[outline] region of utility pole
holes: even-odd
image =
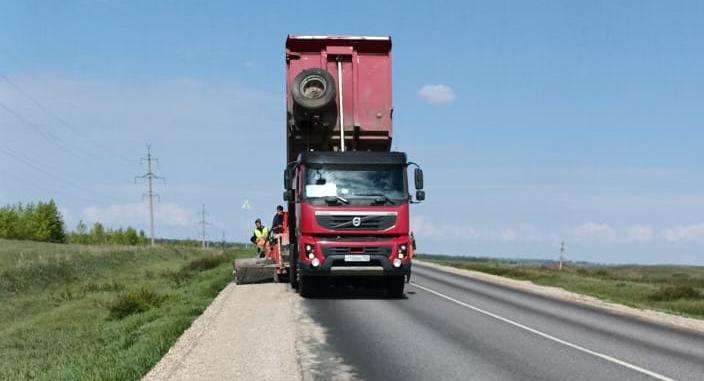
[[[245,200],[242,205],[241,208],[245,210],[245,211],[249,211],[251,208],[251,206],[248,200],[249,199],[245,199]],[[245,242],[245,249],[248,249],[249,247],[249,243],[247,242]]]
[[[151,246],[154,246],[154,214],[153,201],[154,197],[159,198],[159,195],[153,192],[153,180],[158,179],[165,180],[165,178],[158,176],[153,172],[152,163],[156,162],[158,166],[158,159],[151,155],[151,145],[147,144],[147,155],[141,158],[141,163],[147,162],[147,173],[142,176],[135,176],[135,184],[138,178],[147,179],[148,187],[148,191],[143,194],[143,200],[145,196],[149,198],[150,221],[150,230]]]
[[[202,233],[202,248],[206,248],[207,247],[206,236],[207,236],[206,231],[206,226],[210,224],[206,219],[206,217],[207,213],[205,208],[205,204],[202,204],[201,215],[201,220],[197,222],[201,225]]]
[[[560,253],[559,268],[557,268],[561,271],[563,268],[564,257],[565,249],[565,244],[563,240],[561,243]]]
[[[226,234],[223,230],[222,235],[222,247],[223,251],[225,250],[226,240]]]

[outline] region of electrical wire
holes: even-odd
[[[4,74],[0,73],[0,77],[20,94],[26,98],[45,114],[54,119],[63,127],[67,130],[69,130],[75,134],[74,137],[86,141],[85,133],[78,128],[50,110],[20,86]],[[121,163],[127,165],[127,162],[134,163],[134,160],[115,153],[114,156],[121,158]],[[100,146],[103,151],[111,151],[111,149],[107,146],[97,141],[93,140],[91,143],[96,146]],[[103,156],[93,154],[92,152],[86,150],[85,153],[91,156],[103,159]],[[4,108],[9,112],[8,108],[5,104]],[[35,128],[38,128],[35,123]]]
[[[79,152],[74,150],[65,144],[62,139],[50,132],[45,130],[38,125],[30,121],[20,114],[5,104],[0,101],[0,108],[4,109],[8,113],[12,115],[23,124],[28,127],[34,132],[49,142],[55,145],[64,151],[71,154],[81,160],[90,159],[90,158]]]
[[[93,198],[83,196],[75,193],[71,193],[61,190],[50,188],[35,182],[27,180],[7,171],[0,169],[0,173],[13,178],[17,181],[23,183],[32,187],[40,189],[46,192],[51,193],[62,195],[67,198],[77,198],[90,203],[95,203],[100,204],[104,202]]]
[[[85,192],[85,188],[77,183],[64,177],[57,175],[51,171],[44,168],[29,157],[21,153],[0,145],[0,152],[18,161],[40,173],[74,189],[75,190],[81,192]],[[108,201],[119,203],[119,201],[108,196]]]

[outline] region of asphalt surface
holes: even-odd
[[[693,380],[704,380],[704,335],[665,327],[609,313],[589,307],[533,294],[421,266],[415,265],[411,284],[407,285],[405,297],[401,299],[387,299],[379,290],[348,287],[329,288],[318,298],[304,300],[302,306],[311,319],[320,325],[327,339],[315,349],[319,360],[305,365],[304,374],[315,375],[314,379],[331,379],[326,369],[346,365],[346,379],[381,380]],[[335,359],[335,363],[326,363],[325,358]]]

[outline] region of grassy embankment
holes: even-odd
[[[652,266],[624,265],[612,266],[583,265],[566,267],[560,272],[554,266],[527,264],[519,262],[478,260],[471,258],[422,255],[418,258],[445,265],[517,279],[531,281],[536,284],[559,287],[569,291],[592,296],[608,301],[640,308],[645,308],[698,318],[704,318],[704,267],[692,266],[668,266],[664,265]]]
[[[253,255],[242,250],[228,250],[224,255],[221,251],[168,247],[139,247],[66,245],[0,240],[0,366],[0,380],[81,380],[136,380],[145,374],[168,350],[180,335],[230,281],[232,276],[232,258]]]

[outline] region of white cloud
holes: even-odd
[[[677,263],[702,264],[701,259],[690,246],[704,244],[704,222],[697,224],[665,227],[661,228],[643,224],[621,225],[604,221],[594,221],[564,226],[546,226],[527,223],[500,226],[472,225],[449,221],[444,218],[426,214],[412,218],[411,227],[415,233],[420,251],[446,254],[538,258],[551,254],[563,239],[570,248],[571,259],[595,261],[609,263],[633,262],[640,263],[663,263],[664,259],[669,263]],[[682,256],[663,255],[663,251],[673,247],[681,247]]]
[[[516,241],[520,236],[520,232],[518,229],[514,228],[505,228],[500,234],[500,238],[505,241]]]
[[[523,223],[515,226],[511,226],[499,231],[497,236],[501,241],[510,242],[530,242],[534,243],[551,242],[555,242],[560,239],[555,234],[545,231],[531,224],[527,224]]]
[[[479,237],[483,234],[478,230],[469,226],[439,225],[426,221],[424,216],[416,216],[411,218],[411,229],[416,237],[427,238],[450,238],[464,240],[471,240]]]
[[[123,226],[143,226],[148,222],[149,214],[149,208],[147,202],[141,203],[116,204],[105,207],[90,207],[83,209],[81,214],[83,219],[89,223],[100,222],[106,225],[114,227]],[[155,223],[161,226],[174,227],[188,227],[193,226],[195,220],[194,215],[191,211],[173,203],[155,203]]]
[[[573,232],[574,236],[577,240],[589,242],[610,242],[616,240],[616,232],[610,225],[602,223],[597,223],[589,222],[576,227]]]
[[[655,237],[655,232],[652,228],[645,226],[633,226],[626,229],[624,240],[628,242],[648,242],[652,241]]]
[[[699,224],[673,227],[665,230],[662,235],[667,241],[674,242],[691,241],[704,242],[704,222]]]
[[[449,226],[444,229],[452,236],[458,239],[463,240],[473,240],[479,238],[483,235],[481,231],[470,226]]]
[[[435,225],[431,223],[426,221],[424,216],[415,216],[411,218],[411,229],[416,237],[430,237],[437,238],[442,236],[441,230]]]
[[[477,228],[469,225],[449,224],[436,224],[429,221],[423,216],[415,216],[411,218],[411,229],[417,237],[428,239],[449,239],[461,241],[506,242],[536,243],[555,242],[559,241],[558,236],[552,232],[544,231],[533,225],[529,224],[520,224],[501,229],[483,228]]]
[[[434,85],[425,85],[418,91],[418,95],[421,99],[427,103],[434,105],[440,105],[449,104],[455,101],[456,97],[454,90],[450,87],[446,85],[440,84]]]

